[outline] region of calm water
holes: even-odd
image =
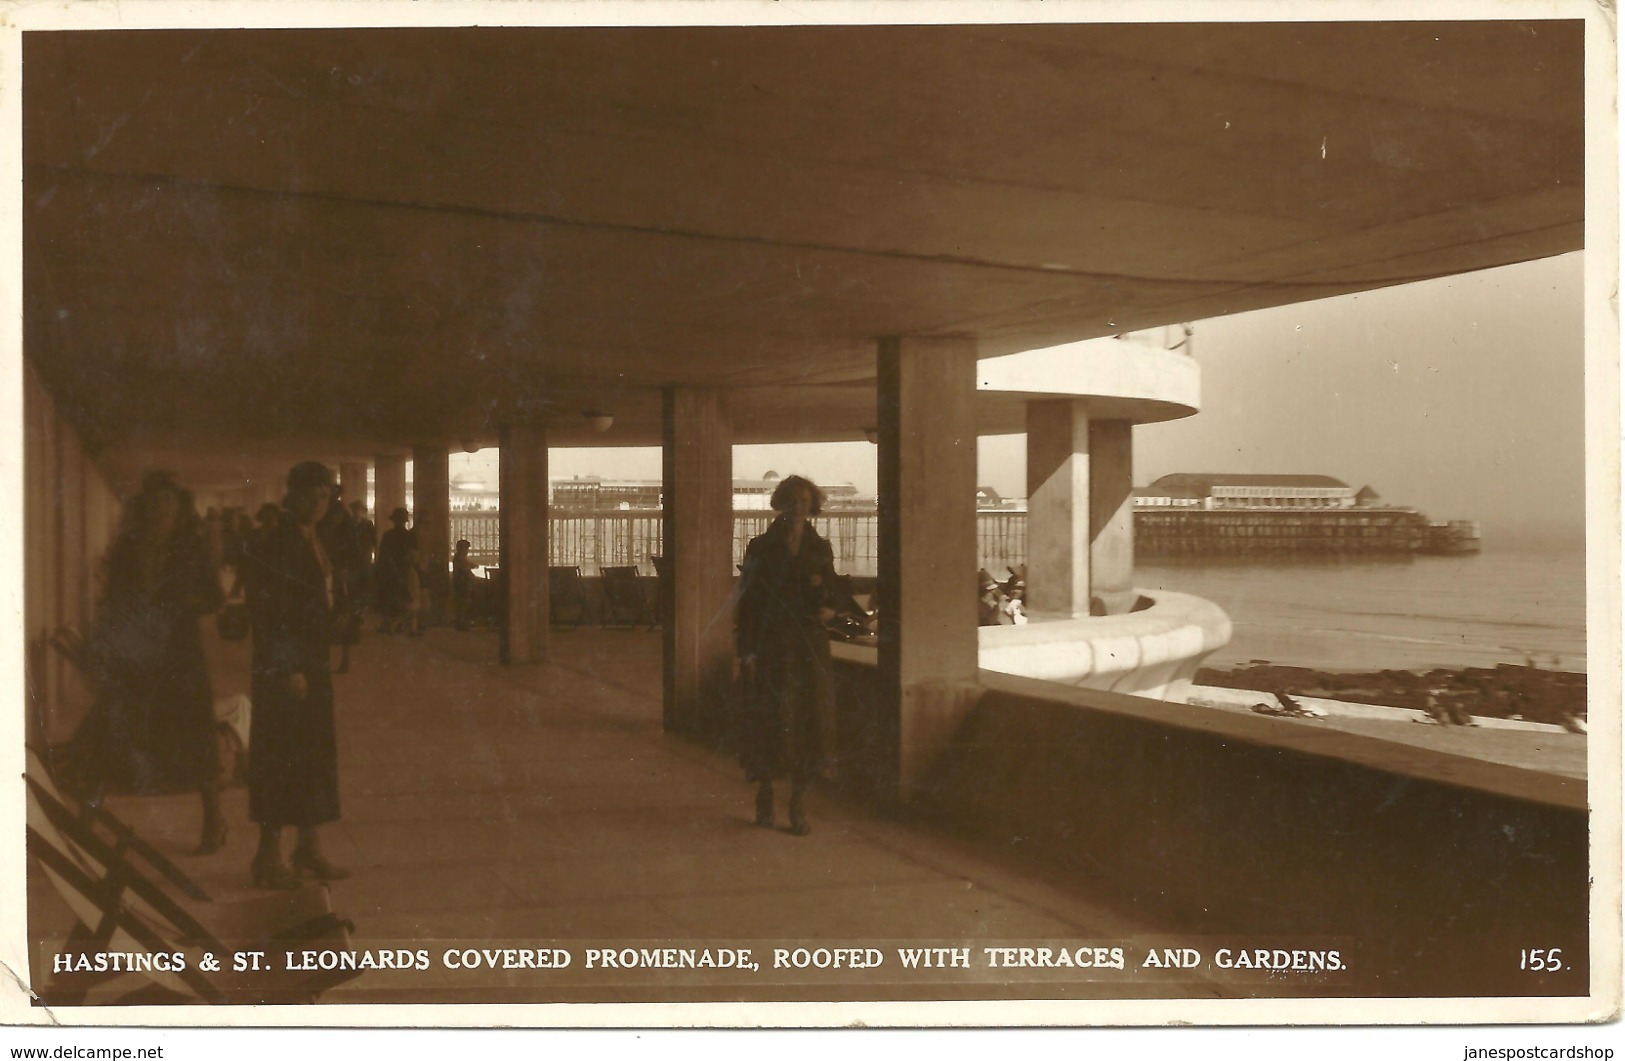
[[[1137,563],[1137,585],[1193,593],[1213,601],[1230,613],[1235,629],[1231,644],[1209,658],[1209,665],[1227,666],[1260,659],[1279,664],[1336,669],[1417,669],[1438,666],[1486,666],[1534,659],[1540,666],[1585,670],[1585,566],[1583,552],[1489,546],[1478,556],[1418,557],[1409,561],[1258,563]]]

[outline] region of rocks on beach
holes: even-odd
[[[1226,670],[1202,669],[1196,676],[1196,684],[1412,709],[1459,718],[1471,716],[1519,719],[1561,725],[1583,733],[1586,713],[1586,674],[1504,663],[1493,668],[1435,669],[1424,673],[1396,670],[1360,673],[1327,672],[1309,668],[1260,663]]]

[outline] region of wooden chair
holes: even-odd
[[[207,893],[166,856],[139,836],[130,826],[100,804],[79,803],[62,792],[55,783],[55,771],[49,766],[49,753],[33,745],[26,745],[25,775],[58,804],[74,813],[81,829],[97,836],[120,857],[145,866],[189,899],[201,902],[211,901]]]
[[[591,609],[579,566],[550,566],[549,571],[549,611],[551,624],[560,624],[568,621],[574,628],[589,620]]]
[[[72,912],[76,921],[58,955],[46,960],[52,966],[35,993],[46,1004],[83,1004],[94,990],[133,978],[138,986],[109,1000],[123,1004],[178,1003],[238,1004],[312,1002],[326,989],[360,975],[356,970],[305,971],[280,968],[283,949],[348,949],[350,925],[333,914],[328,886],[320,884],[229,903],[195,902],[200,889],[147,845],[125,826],[122,841],[104,835],[104,820],[75,811],[61,799],[39,757],[31,755],[25,780],[27,791],[26,837],[29,854]],[[99,955],[131,955],[123,961],[135,970],[77,968],[81,954],[93,965]],[[233,970],[234,953],[264,951],[267,970]],[[220,959],[218,971],[203,968],[205,954]],[[160,870],[156,879],[142,865]]]
[[[602,621],[603,625],[621,625],[633,627],[646,622],[652,630],[657,623],[654,613],[654,604],[635,566],[604,567],[602,574],[605,606]]]

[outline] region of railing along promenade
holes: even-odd
[[[1427,518],[1414,510],[1399,508],[1352,508],[1336,510],[1140,510],[1135,512],[1135,553],[1143,560],[1192,556],[1229,556],[1274,559],[1297,555],[1329,557],[1386,555],[1408,556],[1426,544]],[[551,514],[549,564],[581,567],[583,575],[595,575],[606,566],[636,566],[645,574],[654,574],[653,557],[661,555],[662,518],[658,510],[555,510]],[[877,574],[877,518],[874,510],[829,511],[813,519],[817,530],[831,542],[838,571],[863,578]],[[978,564],[997,577],[1026,562],[1027,514],[1023,511],[978,511],[977,516]],[[498,563],[499,532],[496,512],[453,512],[452,537],[469,539],[476,562],[491,565]],[[741,564],[748,541],[767,527],[774,515],[763,509],[734,512],[733,560]]]
[[[596,575],[607,566],[636,566],[645,574],[655,574],[653,559],[662,553],[662,517],[658,511],[591,511],[554,509],[550,514],[549,565],[580,567],[584,575]],[[873,509],[825,513],[813,519],[816,530],[830,541],[839,573],[871,578],[877,574],[877,518]],[[1007,566],[1024,563],[1026,550],[1025,512],[978,512],[978,541],[980,565],[1001,576]],[[471,544],[471,554],[477,564],[497,565],[500,545],[499,520],[496,512],[452,512],[451,539],[466,538]],[[733,529],[733,560],[741,564],[748,541],[765,530],[775,515],[770,510],[735,511]]]

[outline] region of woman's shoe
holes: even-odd
[[[336,881],[348,878],[351,874],[349,870],[333,864],[318,852],[305,848],[295,848],[291,860],[292,868],[296,874],[308,873],[320,881]]]
[[[257,856],[251,866],[254,886],[275,890],[296,890],[300,884],[288,867],[278,859],[274,860],[266,859]]]
[[[761,827],[769,828],[773,827],[774,809],[774,799],[771,790],[760,790],[756,799],[756,809],[754,824]]]
[[[194,856],[201,857],[215,854],[223,848],[227,837],[227,827],[224,821],[212,823],[205,823],[199,844],[192,853]]]

